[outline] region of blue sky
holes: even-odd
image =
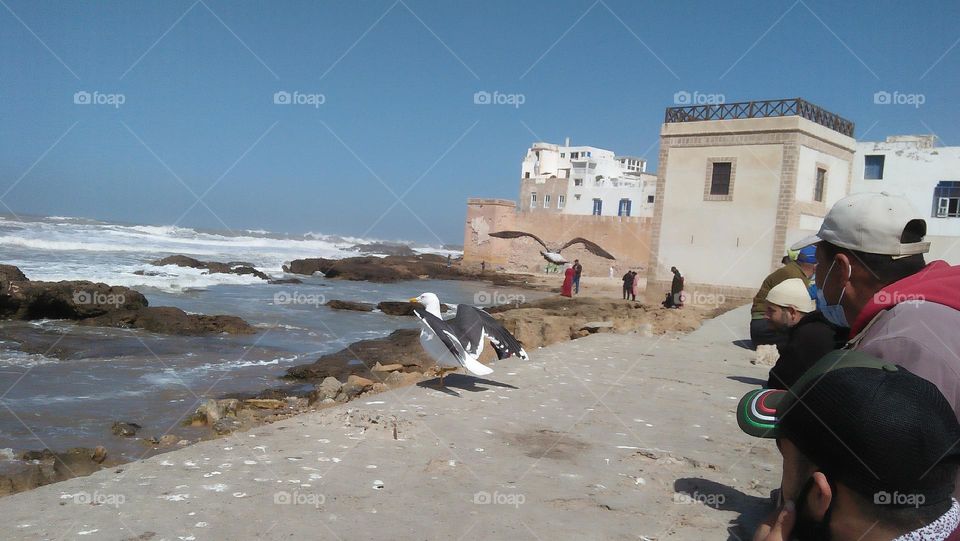
[[[1,0],[0,5],[0,203],[0,212],[81,216],[111,220],[196,227],[332,233],[437,242],[462,243],[465,199],[472,196],[516,198],[522,154],[533,140],[571,141],[647,157],[655,170],[660,124],[677,91],[722,94],[727,102],[801,96],[857,123],[857,138],[878,141],[891,134],[936,132],[943,144],[959,146],[960,2],[756,2],[550,1],[417,1],[229,2],[220,0],[145,2],[60,2]],[[477,91],[523,96],[521,106],[473,103]],[[874,104],[876,91],[921,97],[922,104]],[[274,104],[277,91],[296,92],[303,104]],[[75,93],[84,91],[103,104],[74,104]]]

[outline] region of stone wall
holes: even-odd
[[[515,201],[495,199],[469,199],[464,234],[464,264],[477,267],[485,261],[488,269],[495,268],[518,272],[544,272],[546,263],[539,252],[544,249],[532,238],[502,239],[490,237],[492,231],[514,230],[532,233],[554,248],[576,237],[581,237],[596,243],[616,257],[615,262],[593,255],[580,245],[571,246],[561,252],[567,260],[580,259],[585,275],[608,276],[611,266],[615,276],[620,276],[628,269],[646,269],[649,260],[652,219],[639,217],[587,216],[540,212],[518,212]]]

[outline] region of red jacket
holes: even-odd
[[[943,260],[929,263],[924,269],[917,273],[887,286],[880,290],[861,311],[851,327],[851,336],[856,336],[877,314],[902,302],[920,300],[936,303],[960,310],[960,266],[951,266]]]

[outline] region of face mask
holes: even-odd
[[[814,478],[811,476],[804,485],[797,497],[796,501],[796,521],[793,530],[791,534],[791,538],[801,541],[829,541],[831,537],[829,528],[829,524],[832,512],[832,500],[822,520],[818,522],[812,519],[805,511],[807,497],[814,484]]]
[[[844,287],[836,304],[829,304],[824,297],[823,288],[817,288],[816,293],[817,297],[816,301],[817,307],[828,321],[839,327],[849,327],[841,302],[845,292],[845,287]],[[828,278],[834,267],[836,261],[834,260],[825,277],[824,282],[824,286],[826,286]],[[852,277],[852,267],[850,273]]]

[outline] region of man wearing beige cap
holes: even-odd
[[[817,235],[794,244],[791,248],[796,249],[815,244],[817,248],[816,280],[819,309],[828,320],[839,326],[849,326],[851,339],[847,347],[865,352],[883,359],[892,359],[914,373],[934,383],[948,400],[956,413],[960,413],[960,268],[939,260],[926,265],[923,254],[929,252],[929,243],[924,241],[927,223],[905,198],[884,193],[858,193],[840,200],[829,211]]]
[[[766,302],[767,306],[765,316],[771,327],[778,331],[785,332],[787,336],[786,342],[778,346],[779,358],[770,372],[766,387],[776,389],[789,389],[811,367],[826,354],[843,346],[848,329],[844,328],[840,330],[828,321],[818,312],[804,280],[795,278],[782,281],[767,292]]]

